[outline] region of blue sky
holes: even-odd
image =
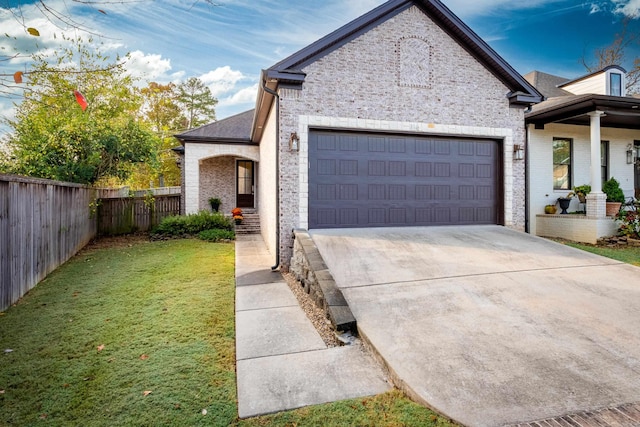
[[[132,58],[128,65],[130,72],[145,81],[179,82],[193,76],[201,78],[219,100],[217,114],[219,119],[253,108],[260,70],[268,67],[384,2],[384,0],[219,0],[217,6],[206,0],[174,0],[104,1],[91,6],[72,0],[50,0],[45,3],[56,11],[69,11],[81,28],[104,36],[100,40],[111,54],[131,52]],[[444,0],[445,4],[483,38],[518,71],[523,74],[535,69],[570,78],[585,74],[581,59],[584,55],[590,60],[594,49],[608,45],[622,28],[621,23],[625,17],[630,18],[629,30],[640,34],[640,0],[518,0]],[[24,59],[2,60],[17,44],[24,51],[55,48],[60,42],[61,33],[83,35],[83,31],[69,28],[65,23],[45,20],[41,12],[35,9],[32,1],[0,0],[0,34],[6,33],[15,38],[11,42],[4,37],[0,42],[0,73],[10,74],[25,67]],[[21,6],[24,25],[39,28],[38,47],[9,10]],[[0,98],[0,115],[11,116],[11,104]],[[640,55],[637,46],[633,56]]]

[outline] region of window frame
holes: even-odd
[[[622,75],[618,73],[611,72],[610,74],[609,72],[609,95],[612,96],[623,96],[622,80]],[[617,81],[615,85],[614,84],[614,75],[617,79]],[[617,90],[617,94],[614,94],[614,88],[618,89]]]
[[[573,138],[557,137],[553,137],[552,152],[553,179],[553,187],[554,191],[570,191],[573,187],[572,188],[573,180],[572,172],[573,158]],[[556,141],[564,141],[568,142],[569,146],[569,163],[555,163],[555,148],[554,146]],[[567,184],[568,182],[567,188],[561,187],[556,187],[556,181],[555,174],[556,166],[567,166],[567,177],[568,175]]]
[[[610,142],[607,140],[602,140],[600,144],[600,160],[601,176],[602,186],[609,178],[609,170],[610,148]],[[604,147],[604,152],[602,151]]]

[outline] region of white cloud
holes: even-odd
[[[218,97],[234,90],[238,82],[239,82],[247,78],[241,71],[234,70],[229,66],[222,66],[224,67],[219,67],[199,77],[202,82],[209,87],[213,96]]]
[[[243,104],[255,103],[257,93],[258,89],[258,85],[257,83],[252,86],[248,87],[242,89],[230,96],[226,98],[220,100],[218,105],[222,107],[226,107],[238,105]]]
[[[127,72],[133,77],[150,81],[161,80],[167,80],[166,74],[171,68],[171,59],[163,59],[161,54],[146,54],[141,51],[137,50],[130,53],[130,58],[126,65]],[[172,80],[170,77],[168,80]]]
[[[593,3],[590,7],[590,14],[594,14],[598,13],[602,11],[602,9],[599,4]]]
[[[640,18],[640,0],[611,0],[614,4],[614,13],[623,15],[632,19],[636,19]]]
[[[562,0],[532,0],[524,1],[502,0],[477,0],[473,1],[465,0],[446,0],[444,4],[449,8],[458,16],[465,18],[476,15],[482,15],[493,12],[498,9],[505,10],[511,10],[535,8],[548,4],[565,2]]]

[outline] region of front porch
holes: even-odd
[[[636,174],[637,148],[640,141],[640,114],[638,110],[640,99],[597,95],[587,95],[560,98],[546,101],[544,106],[536,106],[526,115],[529,144],[529,229],[532,234],[544,237],[555,237],[580,242],[595,244],[599,238],[616,235],[619,226],[614,218],[606,215],[606,196],[602,191],[604,180],[616,178],[627,199],[635,196],[638,185]],[[544,214],[545,205],[556,204],[559,197],[565,197],[572,192],[574,187],[583,185],[592,186],[585,203],[579,203],[577,197],[573,198],[568,210],[570,214]],[[575,214],[576,211],[586,211],[586,214]],[[565,146],[558,150],[560,143]]]

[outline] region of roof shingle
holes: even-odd
[[[213,122],[174,136],[183,143],[186,141],[194,142],[195,141],[210,142],[221,141],[250,142],[251,131],[255,109],[254,109],[214,122]]]

